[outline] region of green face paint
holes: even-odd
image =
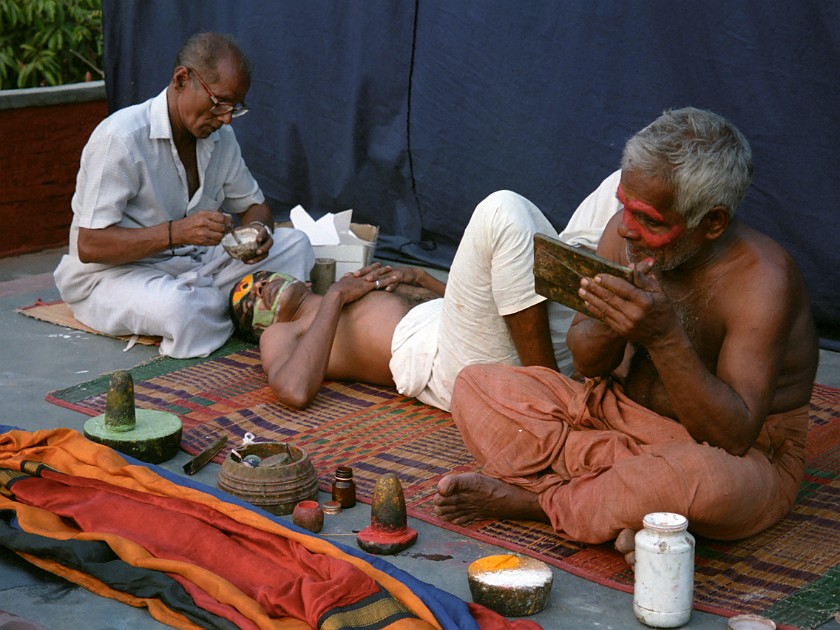
[[[259,271],[242,278],[234,287],[231,292],[230,305],[231,316],[240,334],[247,339],[258,342],[261,332],[275,321],[282,293],[289,286],[297,280],[287,274],[265,271]],[[271,304],[265,303],[263,299],[265,287],[275,282],[280,283]]]
[[[290,283],[287,279],[281,289],[277,292],[273,301],[270,305],[266,306],[261,298],[255,301],[252,321],[254,327],[260,327],[265,328],[274,322],[275,317],[282,292]]]

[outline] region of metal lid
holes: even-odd
[[[728,620],[728,630],[773,630],[778,626],[770,619],[752,614],[745,614],[732,617]]]
[[[336,469],[335,474],[336,479],[353,479],[353,471],[351,467],[345,466],[341,466]]]
[[[340,502],[336,501],[328,501],[323,504],[322,509],[325,514],[338,514],[341,510],[341,506]]]
[[[688,524],[687,518],[679,514],[668,512],[656,512],[647,514],[643,520],[643,526],[648,529],[663,532],[676,532],[687,528]]]

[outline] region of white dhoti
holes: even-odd
[[[422,305],[411,310],[397,327],[392,345],[391,370],[398,390],[436,407],[448,410],[455,378],[463,366],[475,363],[492,363],[521,364],[504,317],[516,313],[546,300],[535,292],[533,270],[533,235],[539,232],[557,238],[557,232],[536,206],[520,195],[509,191],[498,191],[487,197],[476,207],[453,260],[444,297],[438,307]],[[565,335],[574,315],[573,311],[555,303],[549,303],[549,314],[553,345],[559,368],[567,374],[571,372],[571,356],[565,344]]]
[[[301,231],[278,227],[274,233],[274,243],[267,257],[258,264],[247,265],[230,257],[221,246],[211,247],[201,254],[172,256],[152,262],[103,268],[85,276],[84,282],[71,281],[65,276],[78,271],[78,260],[66,255],[54,274],[63,299],[79,321],[94,329],[107,334],[118,335],[142,334],[162,337],[160,353],[176,358],[205,356],[223,345],[234,331],[228,312],[229,291],[241,277],[261,269],[284,272],[302,280],[307,280],[315,259],[309,238]]]

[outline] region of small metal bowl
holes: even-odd
[[[233,258],[243,261],[247,261],[251,259],[255,256],[259,246],[257,242],[260,230],[257,228],[249,226],[241,226],[232,231],[225,234],[221,243],[226,252]],[[237,243],[236,237],[238,237],[239,243]]]

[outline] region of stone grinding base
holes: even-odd
[[[516,617],[532,615],[541,612],[547,603],[553,580],[553,573],[548,565],[535,559],[511,554],[502,554],[485,557],[475,561],[468,567],[468,581],[473,600],[476,604],[481,604],[506,617]]]
[[[379,555],[393,555],[408,548],[416,542],[418,535],[417,531],[409,527],[398,529],[388,530],[370,525],[357,534],[357,543],[362,550],[368,553]]]
[[[89,439],[147,463],[158,464],[173,458],[180,448],[182,429],[182,420],[173,414],[159,410],[135,409],[136,422],[134,428],[127,431],[115,431],[106,425],[104,413],[90,419],[84,423],[84,436]]]

